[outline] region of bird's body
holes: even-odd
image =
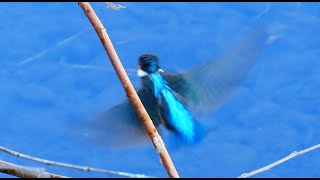
[[[145,54],[139,57],[138,68],[137,74],[142,79],[141,88],[137,92],[142,102],[156,127],[163,125],[170,131],[178,135],[180,140],[189,143],[195,143],[202,139],[206,133],[206,128],[197,121],[192,114],[192,110],[198,110],[206,112],[211,112],[223,103],[246,78],[247,74],[253,66],[265,43],[266,39],[266,35],[264,31],[257,31],[251,34],[251,38],[247,39],[239,46],[233,49],[231,53],[227,53],[219,59],[194,68],[184,73],[168,73],[160,68],[158,57],[152,54]],[[91,137],[99,136],[98,131],[99,127],[105,143],[110,146],[132,145],[148,141],[146,132],[137,114],[128,99],[115,106],[109,109],[105,112],[91,124]]]
[[[160,69],[150,74],[146,74],[142,77],[143,79],[143,87],[147,88],[149,92],[152,92],[156,100],[156,104],[157,108],[153,111],[157,111],[160,120],[162,124],[166,126],[168,129],[173,131],[183,138],[186,142],[190,143],[194,143],[204,135],[205,129],[201,127],[201,126],[194,118],[191,113],[183,102],[182,98],[175,91],[171,89],[169,83],[164,79],[165,73],[164,75]],[[154,57],[152,55],[143,55],[147,56]]]

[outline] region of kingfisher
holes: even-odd
[[[192,114],[187,107],[182,96],[180,94],[183,87],[177,87],[178,84],[185,86],[189,86],[182,76],[173,76],[165,72],[160,68],[159,61],[158,57],[152,54],[144,54],[139,57],[139,60],[137,74],[142,80],[143,93],[153,97],[147,100],[150,101],[154,101],[151,103],[155,105],[154,109],[149,109],[149,112],[154,110],[158,113],[158,118],[163,125],[170,130],[174,132],[183,139],[186,143],[196,143],[205,133],[205,128],[200,125],[195,119]]]
[[[204,138],[207,133],[207,128],[198,121],[194,116],[192,112],[196,111],[211,112],[215,110],[224,103],[245,80],[248,74],[254,65],[266,43],[266,32],[261,30],[251,32],[249,38],[244,39],[238,46],[235,46],[218,58],[206,63],[193,68],[185,72],[175,73],[171,73],[167,72],[160,67],[159,57],[151,53],[142,54],[138,59],[137,72],[137,76],[141,78],[141,87],[137,92],[139,97],[156,127],[162,126],[171,133],[177,136],[178,141],[182,141],[188,144],[198,143]],[[93,138],[101,137],[106,145],[113,146],[129,146],[150,141],[141,121],[131,103],[128,99],[124,99],[123,101],[104,112],[90,124],[91,131],[86,136]]]

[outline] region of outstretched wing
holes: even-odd
[[[250,36],[242,42],[236,47],[227,52],[219,58],[209,63],[194,68],[184,73],[172,75],[164,73],[164,75],[171,88],[173,89],[183,97],[186,104],[191,108],[205,112],[214,110],[226,100],[234,91],[238,87],[244,82],[249,72],[252,68],[259,56],[266,42],[267,34],[262,28],[251,32]]]
[[[145,143],[150,140],[146,131],[131,102],[127,99],[121,103],[112,107],[98,116],[90,121],[85,122],[85,125],[81,125],[82,127],[82,133],[87,141],[101,145],[105,145],[109,147],[125,147],[134,146],[140,144]],[[148,113],[153,121],[154,125],[157,126],[160,124],[157,114],[156,109],[156,102],[153,96],[148,92],[144,89],[141,89],[137,92]]]

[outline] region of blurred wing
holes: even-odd
[[[150,140],[146,131],[131,102],[127,99],[121,103],[112,107],[98,116],[98,117],[86,123],[86,125],[81,125],[86,128],[82,132],[88,141],[101,145],[105,145],[109,147],[125,147],[134,146],[139,144],[146,143]],[[156,103],[154,97],[143,89],[142,89],[137,92],[141,100],[152,119],[156,127],[160,124],[158,119],[157,112],[154,112]]]
[[[209,63],[192,69],[185,73],[173,75],[165,74],[167,82],[169,83],[171,88],[181,95],[188,107],[205,112],[214,110],[226,100],[234,91],[238,87],[244,82],[249,72],[252,68],[260,54],[266,41],[267,35],[265,31],[261,29],[259,29],[251,33],[251,36],[238,46],[230,50],[223,56]]]

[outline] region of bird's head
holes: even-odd
[[[159,61],[158,57],[152,54],[144,54],[139,57],[139,58],[137,74],[139,77],[143,77],[148,75],[149,74],[155,73],[159,71],[164,71],[162,70],[161,70],[159,65]]]

